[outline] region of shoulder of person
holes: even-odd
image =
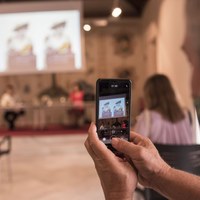
[[[147,109],[145,109],[136,117],[137,119],[138,120],[143,119],[152,114],[150,113],[153,112]]]

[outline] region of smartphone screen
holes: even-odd
[[[96,86],[96,118],[97,132],[100,140],[110,149],[115,153],[117,153],[115,149],[112,147],[111,142],[112,138],[115,137],[122,138],[129,141],[130,133],[130,120],[131,98],[131,81],[123,79],[98,79]]]

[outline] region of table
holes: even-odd
[[[72,107],[70,104],[66,103],[59,103],[55,102],[57,103],[53,103],[50,105],[28,105],[24,104],[24,105],[20,107],[23,108],[26,112],[24,116],[20,117],[16,122],[16,127],[30,127],[36,129],[42,129],[48,126],[49,125],[70,125],[70,116],[68,116],[68,114],[67,110],[71,109]],[[85,105],[85,115],[84,117],[91,121],[95,121],[95,103],[93,102],[85,102],[84,107]],[[4,119],[3,120],[3,115],[5,108],[0,107],[0,111],[1,115],[0,120],[0,125],[1,127],[6,125],[6,123]]]

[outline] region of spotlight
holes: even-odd
[[[112,14],[113,17],[119,17],[122,12],[121,8],[117,7],[113,9]]]
[[[88,32],[89,31],[91,30],[91,26],[89,24],[85,24],[83,27],[84,30]]]
[[[119,17],[122,12],[122,10],[119,5],[119,0],[114,0],[113,3],[113,5],[112,16],[116,18]]]

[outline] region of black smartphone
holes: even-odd
[[[123,155],[118,152],[112,147],[111,142],[112,138],[115,137],[122,138],[128,141],[130,140],[130,123],[131,101],[131,81],[126,79],[98,79],[96,83],[96,123],[98,136],[101,141],[112,151],[117,155],[121,157]]]

